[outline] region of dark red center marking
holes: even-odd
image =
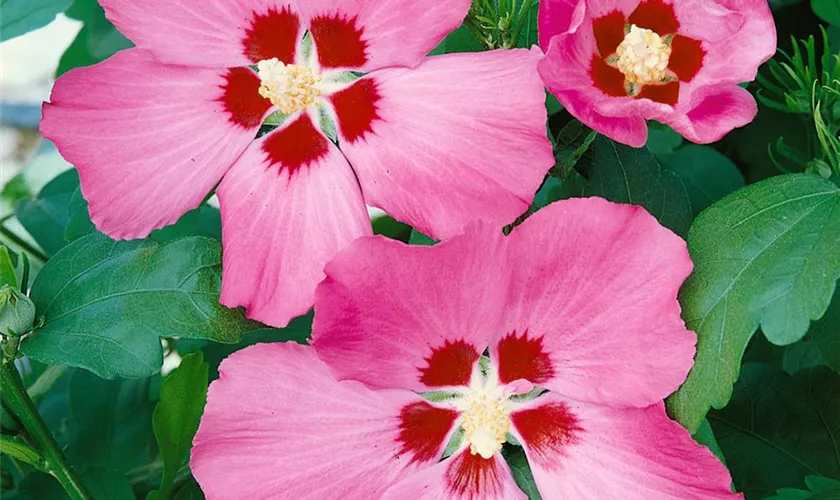
[[[362,78],[352,85],[330,96],[338,118],[338,124],[342,134],[346,140],[352,143],[363,138],[367,134],[373,132],[372,124],[375,120],[380,119],[377,104],[381,98],[375,81],[371,78]]]
[[[625,76],[621,71],[605,62],[600,55],[596,54],[593,57],[591,67],[591,75],[593,84],[607,95],[617,97],[623,97],[627,95],[625,84]]]
[[[531,453],[540,457],[549,458],[563,452],[564,447],[575,442],[583,430],[580,426],[577,418],[564,403],[552,403],[537,407],[523,410],[511,414],[511,420]]]
[[[363,38],[363,30],[357,26],[357,18],[347,18],[336,14],[331,16],[319,16],[312,19],[309,29],[317,48],[320,65],[327,68],[357,68],[363,66],[367,61],[367,43]]]
[[[640,98],[646,98],[653,101],[673,106],[677,104],[679,96],[680,86],[680,82],[676,81],[660,85],[647,85],[642,87],[641,92],[635,97]]]
[[[266,154],[271,166],[276,164],[280,165],[280,170],[285,169],[292,175],[300,168],[308,165],[324,157],[329,151],[329,141],[315,128],[308,114],[304,113],[291,124],[268,135],[262,146],[263,150]]]
[[[642,28],[651,30],[662,36],[676,33],[679,27],[677,16],[673,5],[662,0],[644,0],[629,17],[628,22]]]
[[[672,51],[669,62],[669,69],[675,73],[681,82],[690,82],[702,68],[704,58],[706,53],[702,46],[702,42],[682,35],[675,35],[671,44]]]
[[[250,26],[246,31],[245,36],[242,42],[244,55],[255,63],[267,59],[276,58],[286,64],[294,64],[296,45],[299,38],[300,22],[299,17],[286,6],[279,10],[273,7],[264,13],[254,12]]]
[[[530,338],[527,331],[519,337],[515,331],[500,340],[498,348],[499,379],[504,385],[519,379],[525,379],[536,385],[546,382],[554,376],[554,368],[552,362],[543,345],[543,337]]]
[[[617,48],[624,38],[626,21],[625,17],[620,11],[615,11],[593,21],[593,30],[599,52],[601,57],[605,58],[616,52]]]
[[[427,365],[420,369],[420,382],[430,387],[459,386],[465,386],[469,385],[474,364],[479,359],[479,354],[474,346],[462,340],[452,342],[446,341],[443,346],[433,349],[431,355],[425,359]]]
[[[262,123],[263,117],[270,108],[272,103],[258,94],[258,90],[261,83],[259,78],[254,72],[247,68],[231,68],[223,76],[225,81],[221,86],[223,93],[219,100],[223,104],[231,122],[245,128],[259,127]]]
[[[451,430],[458,415],[457,411],[433,406],[426,402],[416,402],[403,407],[400,413],[399,440],[401,444],[400,453],[407,453],[411,455],[411,463],[437,461],[441,458],[439,455],[441,446]]]
[[[473,455],[468,449],[453,458],[445,477],[448,493],[454,497],[463,498],[502,498],[503,487],[496,459],[485,459],[477,454]]]

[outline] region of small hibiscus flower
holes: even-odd
[[[109,19],[137,45],[95,66],[73,70],[57,80],[40,129],[78,169],[93,223],[115,239],[143,237],[200,204],[217,183],[223,223],[223,282],[221,302],[229,306],[246,306],[249,316],[279,327],[310,308],[326,262],[355,238],[372,234],[365,203],[376,207],[438,239],[460,232],[467,222],[479,218],[498,224],[509,223],[527,208],[554,158],[545,131],[544,90],[535,66],[542,53],[537,49],[425,57],[445,36],[459,25],[470,7],[470,0],[441,0],[430,4],[413,0],[308,0],[299,2],[278,0],[100,0]]]
[[[360,238],[327,266],[327,277],[317,292],[312,347],[289,344],[264,344],[240,351],[222,363],[220,379],[212,384],[192,454],[191,469],[209,499],[263,498],[422,499],[524,499],[502,454],[510,442],[522,444],[543,499],[731,499],[729,471],[705,448],[695,443],[687,431],[667,417],[661,400],[681,384],[692,365],[696,337],[682,323],[676,292],[692,268],[685,243],[640,208],[592,198],[560,202],[538,212],[505,238],[490,225],[470,225],[465,233],[432,247],[413,247],[379,237]]]
[[[776,49],[775,25],[766,0],[544,0],[539,14],[540,42],[547,55],[538,68],[547,87],[573,115],[595,130],[628,145],[642,147],[648,138],[645,120],[656,120],[667,124],[692,142],[707,143],[717,141],[733,129],[751,122],[758,110],[754,98],[737,84],[753,80],[760,64],[772,57]]]

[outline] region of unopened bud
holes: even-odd
[[[0,288],[0,332],[4,335],[18,336],[32,329],[35,317],[35,307],[32,301],[25,295],[15,288],[7,284]]]

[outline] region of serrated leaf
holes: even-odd
[[[154,431],[164,463],[164,472],[160,487],[153,495],[154,498],[163,500],[171,497],[176,475],[179,469],[189,456],[193,438],[198,428],[200,419],[206,402],[208,379],[208,364],[204,362],[201,350],[184,357],[179,367],[163,381],[160,400],[154,411],[153,418]]]
[[[709,413],[709,420],[725,456],[737,490],[745,493],[748,498],[763,498],[779,489],[800,486],[804,476],[817,474],[827,477],[840,477],[840,457],[837,453],[836,443],[840,442],[840,377],[825,367],[810,368],[789,376],[776,366],[761,363],[745,364],[730,404],[722,410]]]
[[[652,153],[645,148],[637,149],[617,143],[603,136],[598,136],[592,145],[593,157],[593,164],[589,173],[589,183],[584,194],[588,196],[600,196],[614,202],[627,203],[643,206],[665,226],[683,236],[687,233],[692,218],[691,207],[685,188],[677,175],[672,172],[663,169]]]
[[[15,215],[19,221],[43,250],[49,255],[53,255],[61,249],[66,243],[64,237],[65,229],[70,216],[68,210],[70,200],[79,185],[78,173],[74,170],[70,170],[61,174],[47,184],[43,188],[35,199],[22,200],[15,208]]]
[[[679,176],[683,183],[690,199],[693,214],[696,216],[706,208],[727,195],[743,187],[745,183],[742,175],[733,162],[727,157],[712,147],[692,144],[680,148],[670,154],[666,154],[659,157],[665,167]]]
[[[680,298],[687,327],[698,334],[696,362],[685,383],[668,401],[670,413],[691,431],[695,431],[710,407],[721,408],[728,402],[738,372],[741,358],[752,335],[760,327],[768,339],[778,345],[790,344],[804,336],[812,320],[821,317],[827,308],[840,271],[840,189],[829,181],[807,174],[793,174],[772,178],[746,187],[716,203],[697,218],[688,236],[689,250],[696,268],[681,290]]]
[[[238,341],[244,332],[263,327],[258,323],[246,320],[240,310],[227,309],[219,305],[221,250],[217,241],[201,237],[188,237],[165,243],[148,240],[115,242],[100,234],[95,233],[76,240],[57,253],[42,269],[33,285],[31,295],[44,325],[22,343],[22,352],[38,361],[82,367],[107,378],[148,376],[160,371],[162,360],[160,337],[200,338],[229,343]]]
[[[0,42],[19,36],[48,24],[60,13],[67,9],[74,0],[0,0],[0,10],[2,14],[0,18]]]

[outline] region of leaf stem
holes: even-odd
[[[15,244],[33,257],[42,262],[46,262],[48,259],[47,255],[24,240],[19,236],[9,229],[2,223],[0,223],[0,234]]]
[[[0,366],[0,382],[2,382],[2,398],[24,427],[29,437],[41,450],[47,471],[55,477],[73,500],[92,500],[93,498],[87,490],[66,459],[54,437],[39,414],[28,394],[18,373],[12,361],[4,361]]]

